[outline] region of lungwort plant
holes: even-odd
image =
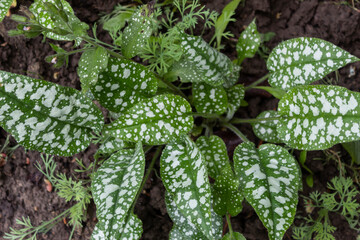
[[[360,94],[338,86],[310,84],[325,77],[329,73],[360,59],[322,39],[301,37],[282,42],[272,50],[267,60],[268,75],[246,88],[238,82],[242,61],[256,54],[263,41],[254,20],[241,34],[236,45],[237,59],[232,60],[218,50],[222,48],[221,40],[232,35],[225,31],[240,1],[232,0],[220,14],[206,9],[196,1],[177,0],[160,3],[151,2],[145,5],[117,6],[111,14],[102,18],[103,25],[113,39],[113,43],[105,43],[96,38],[96,25],[89,31],[89,26],[78,19],[71,7],[65,0],[36,0],[23,15],[12,15],[13,20],[20,22],[17,28],[8,34],[35,37],[41,34],[46,38],[74,42],[74,50],[67,51],[56,45],[51,45],[56,53],[45,59],[58,67],[68,64],[69,55],[82,52],[77,71],[81,82],[82,91],[0,70],[0,124],[25,148],[61,156],[70,156],[86,149],[92,141],[100,144],[93,167],[91,190],[97,209],[98,222],[91,239],[140,239],[142,232],[142,222],[134,213],[134,206],[159,156],[161,179],[167,191],[165,199],[169,215],[174,222],[169,239],[245,239],[240,233],[233,232],[230,218],[241,213],[243,201],[247,201],[254,209],[268,231],[269,239],[281,239],[294,220],[301,183],[301,170],[290,149],[311,150],[327,149],[338,143],[360,140]],[[262,87],[280,99],[277,111],[265,111],[253,120],[233,117],[242,105],[246,90],[267,79],[271,87]],[[220,137],[213,135],[213,128],[225,127],[236,133],[243,142],[236,148],[232,160],[228,157],[226,144]],[[256,147],[234,124],[251,123],[256,136],[269,143]],[[210,28],[215,28],[214,42],[207,42],[200,36]],[[224,215],[230,231],[224,237],[222,229]],[[145,160],[148,152],[153,157],[145,174]],[[98,103],[110,113],[105,118],[94,101]],[[9,4],[1,4],[1,17]]]

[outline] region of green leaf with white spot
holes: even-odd
[[[278,124],[277,129],[279,138],[290,147],[305,150],[317,150],[326,149],[338,143],[360,140],[360,93],[351,91],[345,88],[337,86],[318,85],[314,86],[301,86],[290,90],[279,102],[278,111],[281,117]]]
[[[227,167],[231,167],[230,164],[226,146],[223,140],[217,136],[213,135],[209,137],[201,136],[196,140],[196,144],[203,156],[206,163],[209,176],[215,179],[220,175],[223,168]]]
[[[144,10],[139,10],[138,12],[134,13],[129,21],[129,25],[124,29],[122,36],[122,41],[121,46],[123,55],[128,59],[132,58],[140,53],[146,44],[152,33],[152,24],[150,18],[142,14]]]
[[[55,4],[55,0],[35,0],[31,5],[29,9],[33,14],[39,24],[49,30],[44,32],[44,36],[51,39],[62,41],[69,41],[76,40],[78,45],[82,40],[78,36],[86,34],[86,30],[88,29],[88,25],[80,21],[74,14],[73,10],[68,2],[64,0],[60,0],[64,12],[68,18],[68,22],[67,24],[59,14],[55,14],[51,15],[47,10],[44,4],[45,3]],[[63,34],[57,34],[51,31],[57,31]],[[73,31],[74,35],[69,33]]]
[[[89,145],[92,137],[92,131],[99,132],[103,126],[103,116],[97,106],[75,89],[60,86],[56,84],[41,80],[34,79],[26,76],[0,71],[0,124],[6,131],[12,134],[17,141],[27,149],[36,150],[50,154],[65,156],[70,156],[83,150]]]
[[[259,48],[261,41],[261,37],[258,31],[257,32],[256,20],[254,19],[249,25],[241,34],[236,45],[236,50],[238,54],[238,64],[241,64],[245,58],[251,58],[255,55]]]
[[[13,0],[1,0],[0,5],[0,23],[3,20],[10,8],[13,2]]]
[[[167,145],[163,151],[160,162],[160,171],[162,180],[165,187],[174,200],[175,203],[181,214],[209,239],[213,239],[214,235],[212,231],[211,208],[211,191],[205,162],[200,151],[192,140],[185,136],[183,138],[171,143]]]
[[[240,68],[232,63],[232,62],[229,58],[212,47],[200,37],[196,36],[192,36],[185,34],[181,34],[181,45],[183,52],[182,58],[172,66],[170,71],[179,76],[182,82],[191,82],[196,83],[203,82],[213,86],[218,86],[224,84],[225,87],[230,87],[238,81]]]
[[[331,43],[321,39],[315,38],[302,37],[300,38],[291,39],[281,43],[273,49],[267,61],[267,67],[270,72],[269,79],[270,85],[276,88],[287,90],[299,85],[307,85],[326,76],[328,74],[344,66],[349,63],[359,61],[359,59]]]
[[[214,206],[214,211],[221,216],[224,216],[225,214],[229,214],[232,216],[237,216],[241,212],[242,208],[242,202],[244,198],[239,190],[239,180],[235,177],[230,164],[222,169],[221,175],[217,177],[213,187]]]
[[[139,190],[144,174],[145,162],[145,158],[141,143],[139,142],[134,149],[130,149],[122,150],[114,154],[102,164],[100,168],[96,172],[93,177],[91,186],[94,200],[97,210],[97,217],[101,223],[98,230],[105,236],[103,239],[124,239],[120,237],[128,233],[127,228],[133,225],[137,226],[140,224],[131,222],[139,222],[134,215],[129,216],[132,205],[136,195]]]
[[[130,108],[142,100],[153,96],[157,90],[157,80],[154,74],[141,64],[125,59],[109,58],[107,67],[104,71],[100,73],[98,83],[91,89],[95,98],[99,101],[101,105],[113,112],[121,113]]]
[[[174,224],[170,232],[169,237],[170,240],[180,240],[178,239],[187,240],[204,240],[208,239],[193,223],[189,222],[185,216],[179,210],[174,201],[171,195],[166,191],[165,198],[166,208],[168,213]],[[214,237],[214,239],[220,239],[222,235],[222,217],[218,215],[211,209],[212,226],[211,230]]]
[[[98,75],[100,71],[107,67],[108,61],[108,55],[106,49],[102,47],[98,47],[94,48],[88,49],[82,54],[78,64],[77,72],[80,78],[81,86],[83,92],[87,92],[91,86],[93,86],[97,83],[98,79]]]
[[[108,155],[113,153],[117,151],[127,147],[131,147],[132,146],[128,143],[123,141],[124,140],[117,139],[111,136],[107,136],[103,141],[100,146],[99,148],[96,152],[94,156],[95,159],[99,158],[102,155]],[[134,144],[132,143],[131,143],[132,145]]]
[[[194,83],[192,86],[193,102],[195,107],[197,111],[201,113],[216,114],[222,115],[227,109],[228,104],[227,95],[225,90],[223,86],[218,86],[214,87],[205,83]]]
[[[234,115],[235,113],[238,109],[240,107],[245,95],[245,89],[243,85],[239,84],[235,85],[230,88],[226,89],[227,93],[228,105],[227,119],[231,119]]]
[[[257,150],[252,142],[244,142],[235,149],[234,156],[234,168],[240,182],[240,188],[246,199],[252,206],[268,231],[270,240],[277,239],[282,239],[283,235],[293,222],[298,201],[299,177],[299,173],[296,161],[292,155],[285,149],[279,146],[271,144],[263,144]]]
[[[252,125],[254,133],[257,137],[264,141],[272,143],[282,143],[282,140],[278,137],[277,128],[278,120],[263,120],[265,121],[253,123]],[[278,112],[273,110],[269,110],[261,113],[257,116],[257,120],[258,119],[279,118],[280,116]]]
[[[92,240],[105,240],[103,239],[111,240],[115,240],[140,239],[143,231],[142,227],[142,223],[140,219],[134,214],[133,213],[129,213],[127,217],[124,221],[118,223],[118,224],[123,231],[122,232],[118,234],[114,234],[106,238],[107,234],[105,230],[105,223],[103,222],[98,222],[95,227],[92,234],[91,239]]]
[[[104,134],[111,135],[116,138],[131,142],[141,141],[145,144],[154,145],[159,145],[167,143],[177,138],[179,135],[187,133],[193,128],[193,118],[191,115],[192,110],[190,105],[186,100],[181,97],[170,94],[165,94],[163,95],[159,95],[149,99],[146,99],[129,109],[114,122],[104,127]]]
[[[237,232],[233,232],[231,237],[230,233],[228,233],[221,239],[224,240],[246,240],[246,239],[241,233]]]

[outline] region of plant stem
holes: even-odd
[[[104,47],[100,44],[107,45],[108,45],[108,44],[101,42],[101,44],[98,43],[89,37],[82,37],[83,40],[95,46],[100,47]],[[108,53],[113,56],[117,58],[122,58],[124,57],[120,54],[115,52],[114,51],[107,48],[105,48]]]
[[[163,79],[162,77],[158,76],[158,79],[162,82],[171,90],[175,93],[179,95],[188,101],[189,101],[189,100],[185,94],[174,85],[171,83]]]
[[[191,115],[195,117],[211,118],[221,118],[220,115],[216,114],[199,113],[197,112],[193,113],[195,112],[192,112]]]
[[[156,150],[154,154],[148,169],[144,177],[140,187],[134,200],[133,203],[131,210],[131,212],[133,212],[137,201],[141,194],[141,192],[142,192],[146,182],[150,175],[154,167],[156,161],[160,155],[162,151],[163,147],[161,146],[159,146]]]
[[[238,129],[233,125],[230,123],[224,122],[221,124],[225,127],[226,127],[233,132],[241,139],[242,139],[243,142],[249,142],[249,141],[245,135]]]
[[[282,119],[284,119],[284,117],[270,117],[268,118],[260,118],[246,119],[234,118],[230,121],[232,124],[247,123],[254,123],[270,121],[274,121]]]
[[[230,215],[228,214],[226,214],[226,219],[228,224],[230,236],[230,239],[233,239],[233,231],[231,223]]]
[[[254,87],[268,79],[269,75],[270,74],[267,74],[265,75],[251,84],[245,87],[245,90],[248,90]]]

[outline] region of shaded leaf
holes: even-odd
[[[209,181],[205,163],[199,150],[195,144],[189,138],[184,136],[181,140],[168,144],[163,151],[160,163],[160,167],[161,177],[165,187],[173,199],[177,207],[181,213],[190,222],[196,226],[207,238],[212,239],[213,235],[211,224],[211,194]]]
[[[226,146],[223,140],[217,136],[213,135],[209,137],[203,136],[199,137],[196,141],[196,144],[200,151],[206,163],[209,176],[215,179],[221,174],[222,169],[227,167],[227,166],[231,167],[230,164]]]
[[[96,172],[93,177],[91,186],[94,200],[97,208],[97,217],[101,224],[98,226],[99,232],[106,236],[102,239],[124,239],[119,237],[129,233],[125,230],[133,225],[137,228],[132,230],[132,232],[136,233],[139,225],[141,226],[141,222],[133,215],[129,216],[129,212],[142,181],[144,173],[145,162],[145,158],[141,143],[138,143],[135,149],[122,150],[114,154],[107,160],[103,164]]]
[[[190,114],[192,111],[190,104],[184,99],[179,96],[168,94],[156,96],[150,99],[146,99],[129,109],[114,122],[104,127],[104,133],[126,141],[134,142],[141,141],[145,144],[158,145],[167,143],[176,138],[180,135],[189,132],[193,126],[193,118]]]
[[[196,110],[201,113],[216,114],[222,115],[227,109],[228,103],[226,92],[225,89],[221,86],[214,87],[205,83],[194,83],[192,87],[193,100]]]
[[[234,156],[234,168],[236,173],[239,177],[240,187],[246,199],[252,206],[268,231],[270,239],[282,239],[285,232],[292,223],[294,218],[298,201],[299,177],[299,173],[296,161],[288,152],[287,150],[279,146],[271,144],[262,144],[259,149],[256,149],[254,144],[250,142],[244,142],[235,149]]]
[[[331,43],[321,39],[302,37],[284,41],[274,48],[267,61],[267,67],[270,71],[269,80],[270,85],[276,88],[287,90],[299,85],[306,85],[311,83],[324,77],[331,72],[336,70],[344,66],[349,63],[359,61],[359,59]]]
[[[122,41],[121,45],[122,49],[122,52],[125,57],[130,59],[139,54],[146,44],[152,33],[151,22],[149,17],[143,15],[142,12],[144,10],[140,10],[133,14],[129,22],[129,24],[124,30],[122,36]]]
[[[278,124],[277,129],[279,138],[290,147],[305,150],[315,150],[326,149],[338,143],[360,140],[360,110],[359,106],[360,98],[360,93],[351,91],[345,88],[337,86],[328,86],[318,85],[316,86],[303,86],[292,89],[280,100],[278,110],[281,117]]]
[[[237,232],[233,232],[232,238],[230,234],[231,233],[227,233],[222,239],[223,240],[246,240],[246,239],[242,234]]]
[[[101,105],[114,112],[120,113],[130,108],[142,100],[153,96],[157,90],[157,80],[154,74],[142,65],[129,60],[124,59],[110,58],[106,69],[100,73],[98,83],[92,88],[92,92]]]
[[[50,154],[66,156],[70,156],[83,150],[89,145],[92,137],[92,131],[98,132],[101,131],[103,124],[103,117],[97,106],[75,89],[60,86],[49,82],[11,73],[0,71],[0,123],[3,128],[14,136],[17,141],[27,149],[36,150]]]
[[[230,87],[238,81],[240,68],[232,63],[232,61],[225,55],[219,52],[212,47],[200,37],[196,36],[192,36],[185,34],[181,34],[181,44],[183,51],[183,55],[179,62],[176,62],[170,71],[179,76],[182,82],[191,82],[196,83],[203,82],[213,86],[218,86],[222,84],[226,87]]]
[[[13,0],[2,0],[0,3],[0,22],[1,22],[9,10],[13,2]]]
[[[274,120],[272,121],[271,120],[267,121],[259,122],[252,124],[253,130],[255,135],[262,140],[272,143],[282,143],[282,140],[278,137],[277,128],[278,120]],[[273,110],[269,110],[261,113],[255,118],[259,119],[274,118],[279,118],[280,116],[278,112]]]
[[[169,215],[173,222],[174,223],[169,235],[169,239],[180,240],[180,239],[185,240],[204,240],[208,239],[195,225],[187,220],[186,216],[183,215],[179,210],[170,194],[166,191],[165,198],[166,208]],[[212,224],[211,228],[212,234],[215,238],[213,239],[220,239],[222,234],[222,217],[218,215],[212,210],[211,212]]]
[[[261,41],[261,37],[257,30],[256,22],[255,18],[241,34],[239,38],[236,46],[236,50],[238,54],[238,64],[241,64],[245,58],[251,58],[255,55],[259,48]]]
[[[245,94],[245,89],[243,85],[239,84],[238,84],[236,85],[235,85],[230,88],[226,89],[227,93],[228,104],[228,108],[227,119],[231,119],[240,106],[243,101]]]
[[[352,159],[353,162],[357,164],[360,164],[360,141],[353,141],[355,142],[342,143],[342,145],[345,149],[350,155]]]
[[[77,72],[80,78],[82,90],[83,92],[87,92],[91,86],[94,86],[98,80],[98,75],[100,71],[107,67],[108,61],[108,55],[106,49],[102,47],[96,47],[98,48],[93,48],[85,50],[82,54],[79,61],[78,65]]]
[[[280,99],[286,94],[286,91],[285,91],[281,89],[265,86],[254,86],[256,87],[252,87],[256,89],[261,89],[266,91],[273,95],[275,98]]]

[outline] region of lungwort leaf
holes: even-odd
[[[129,60],[123,59],[110,58],[106,70],[100,73],[98,83],[92,88],[92,92],[101,105],[114,112],[120,113],[128,109],[142,100],[153,96],[157,90],[157,80],[153,73],[148,70],[147,68],[142,65]]]
[[[9,10],[13,2],[13,0],[1,0],[0,3],[0,22],[1,22]]]
[[[209,239],[213,239],[213,235],[211,223],[211,192],[206,165],[198,148],[189,138],[184,136],[181,140],[168,144],[163,151],[161,158],[160,167],[161,177],[165,187],[173,199],[181,214]]]
[[[105,68],[106,68],[108,61],[108,55],[106,50],[102,47],[98,47],[96,48],[92,48],[87,50],[82,54],[78,64],[78,68],[77,71],[80,78],[82,88],[83,92],[84,92],[88,91],[91,86],[95,85],[98,80],[98,76],[99,72]]]
[[[72,155],[85,149],[90,143],[92,136],[91,131],[100,132],[103,125],[103,118],[100,111],[97,106],[75,89],[60,86],[49,82],[11,73],[0,71],[0,123],[3,128],[14,136],[17,141],[26,148],[57,155],[68,156]]]
[[[174,224],[170,232],[169,237],[170,240],[176,240],[180,239],[185,240],[205,240],[209,239],[196,227],[196,225],[188,221],[186,217],[179,210],[174,201],[171,195],[166,191],[165,200],[167,211]],[[220,239],[222,234],[222,217],[218,215],[213,211],[211,211],[212,224],[211,229],[214,239]]]
[[[213,48],[200,37],[196,36],[192,36],[185,34],[181,34],[181,44],[183,51],[183,55],[179,62],[176,62],[173,66],[171,70],[172,71],[179,76],[182,82],[203,82],[213,86],[218,86],[222,84],[226,87],[230,87],[238,81],[240,68],[232,63],[232,61],[226,56]]]
[[[290,147],[305,150],[315,150],[326,149],[338,143],[360,140],[360,109],[359,105],[360,99],[360,93],[351,91],[345,88],[337,86],[324,86],[318,85],[316,86],[303,86],[292,89],[281,99],[279,103],[278,112],[281,116],[277,129],[279,138]]]
[[[256,53],[257,52],[261,42],[261,38],[260,35],[257,30],[255,19],[249,24],[249,25],[241,34],[239,38],[236,46],[236,50],[238,54],[238,63],[241,64],[245,58],[252,58]]]
[[[344,66],[349,63],[359,61],[357,57],[351,55],[347,52],[329,42],[320,39],[301,37],[282,42],[276,47],[272,51],[267,61],[267,66],[270,72],[269,81],[270,85],[274,87],[286,90],[299,85],[306,85],[322,78],[331,72],[336,70]]]
[[[96,225],[91,237],[92,240],[105,240],[103,239],[112,240],[125,240],[132,239],[130,240],[140,239],[142,234],[143,229],[142,228],[142,223],[140,219],[135,215],[133,213],[129,213],[127,217],[124,221],[118,223],[118,225],[122,231],[121,233],[109,235],[108,234],[105,230],[105,223],[103,222],[98,222]]]
[[[226,168],[227,166],[231,167],[230,164],[225,143],[220,137],[213,135],[211,137],[207,137],[203,136],[197,139],[196,144],[201,152],[202,156],[203,156],[207,166],[209,176],[215,179],[220,175],[221,175],[222,169]]]
[[[225,89],[221,86],[214,87],[205,83],[194,83],[192,89],[194,105],[197,111],[201,113],[216,114],[222,115],[227,109],[228,103],[227,97]]]
[[[250,142],[245,142],[236,148],[234,154],[234,168],[236,173],[239,177],[240,183],[240,187],[247,201],[252,205],[260,219],[268,230],[270,240],[281,239],[285,232],[292,223],[294,219],[298,200],[299,178],[299,172],[296,161],[293,156],[289,154],[287,150],[279,146],[271,144],[267,144],[261,145],[259,149],[256,149],[254,144]]]
[[[149,17],[145,16],[147,14],[143,14],[144,9],[142,9],[132,15],[131,20],[130,18],[129,24],[124,30],[122,37],[122,43],[121,43],[123,55],[127,58],[132,58],[141,52],[150,37],[152,33],[152,29],[151,22]]]
[[[168,94],[164,94],[149,99],[145,99],[128,110],[115,121],[104,128],[104,133],[126,141],[134,142],[141,141],[145,144],[156,145],[164,144],[176,138],[180,135],[189,132],[193,126],[193,117],[190,115],[192,111],[190,104],[184,99],[179,96]]]
[[[237,84],[226,90],[227,91],[228,107],[227,119],[231,119],[235,113],[238,109],[240,107],[245,95],[245,89],[243,85],[239,84]]]
[[[282,141],[278,136],[277,132],[277,128],[278,120],[268,120],[266,121],[260,122],[252,124],[253,130],[255,135],[262,140],[272,143],[281,143]],[[265,111],[261,113],[257,116],[257,119],[279,118],[280,116],[277,111],[270,110],[269,111]]]
[[[93,235],[93,239],[102,239],[97,236],[104,235],[104,239],[129,239],[124,237],[126,235],[130,232],[137,236],[139,225],[141,226],[141,222],[130,211],[133,202],[141,184],[144,172],[145,162],[145,158],[141,143],[138,143],[135,149],[122,150],[112,155],[109,159],[105,161],[95,174],[92,181],[92,190],[93,196],[97,209],[97,217],[100,221],[97,225],[97,230]]]

